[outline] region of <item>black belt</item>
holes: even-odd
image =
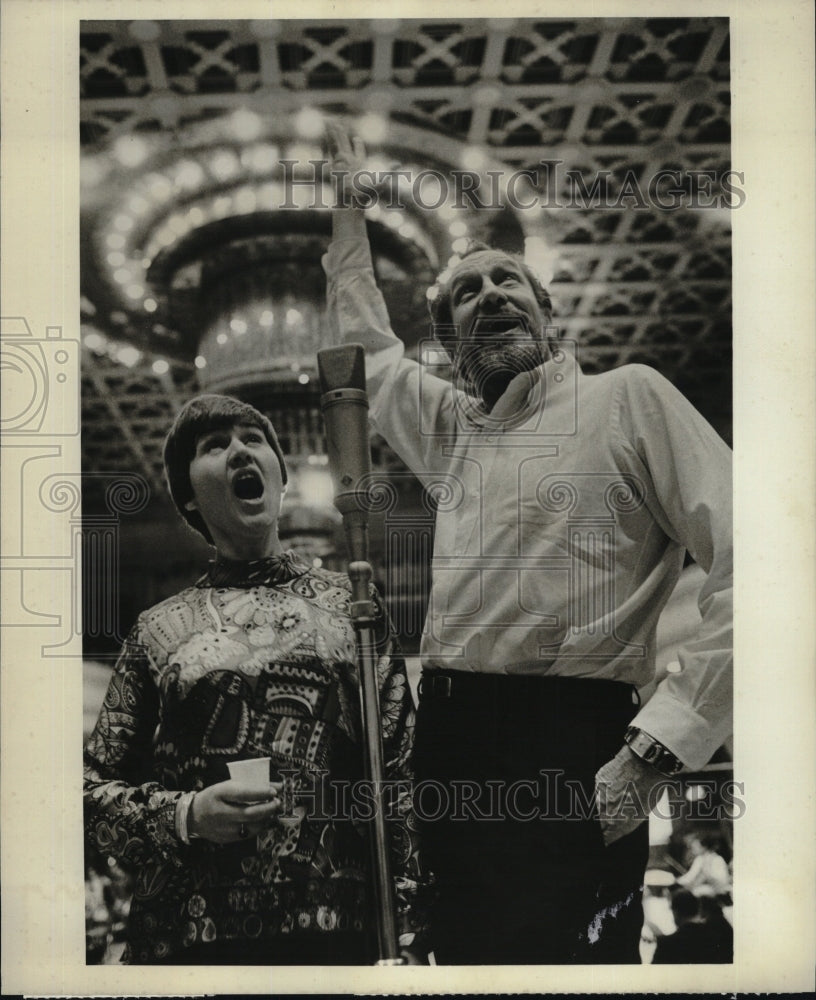
[[[419,700],[453,699],[484,698],[495,696],[510,695],[515,698],[550,696],[599,699],[614,698],[630,704],[641,704],[636,687],[624,682],[586,677],[574,677],[539,675],[519,675],[465,671],[423,670],[418,688]]]

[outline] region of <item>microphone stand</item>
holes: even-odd
[[[365,773],[373,789],[374,813],[370,828],[370,839],[375,907],[377,918],[379,965],[400,965],[405,963],[399,954],[397,924],[394,904],[388,835],[385,819],[383,796],[384,773],[376,647],[374,628],[374,603],[369,595],[373,569],[366,559],[355,558],[350,536],[362,534],[366,529],[358,524],[350,524],[355,514],[346,514],[344,521],[352,559],[347,566],[352,588],[351,619],[356,632],[362,721],[365,744]]]
[[[335,486],[335,506],[342,515],[349,556],[348,573],[352,589],[350,614],[356,637],[362,728],[364,744],[364,772],[372,791],[374,815],[369,824],[373,891],[378,941],[378,965],[402,965],[405,961],[400,957],[390,860],[390,847],[384,809],[384,770],[375,631],[375,607],[370,594],[372,568],[368,560],[368,512],[362,482],[371,468],[367,426],[368,401],[364,386],[363,348],[355,345],[318,351],[318,361],[323,389],[321,400],[327,434],[327,448]]]

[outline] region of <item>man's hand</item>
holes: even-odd
[[[596,787],[599,815],[604,840],[606,847],[636,829],[648,816],[653,788],[667,778],[650,765],[639,758],[624,745],[615,757],[602,767],[596,774]]]
[[[352,136],[340,122],[326,118],[325,123],[326,144],[332,170],[354,172],[363,169],[366,156],[366,151],[363,141],[358,137]]]
[[[334,240],[366,238],[365,218],[362,209],[354,195],[349,178],[362,169],[365,161],[366,153],[362,140],[351,135],[341,123],[327,119],[325,123],[325,136],[331,171],[335,172],[335,179],[337,198],[332,214],[332,235]]]
[[[219,844],[232,843],[254,836],[270,825],[280,813],[282,808],[280,796],[282,786],[280,782],[270,783],[266,792],[259,792],[257,788],[250,789],[236,780],[231,779],[207,787],[195,795],[188,818],[188,829],[190,834]]]

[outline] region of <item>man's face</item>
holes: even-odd
[[[219,552],[234,558],[254,558],[271,554],[280,549],[277,537],[277,523],[283,491],[282,473],[279,461],[260,427],[245,423],[238,423],[221,429],[206,432],[197,439],[195,453],[190,465],[190,480],[194,496],[187,506],[201,513]]]
[[[544,332],[545,320],[533,289],[517,261],[501,251],[488,250],[472,254],[459,263],[451,274],[450,287],[452,321],[458,329],[457,362],[466,376],[475,384],[503,373],[509,378],[543,363],[548,354]]]

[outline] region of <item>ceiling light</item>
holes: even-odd
[[[357,123],[357,131],[360,136],[365,142],[374,143],[382,143],[386,137],[388,130],[388,124],[386,118],[380,114],[369,112],[361,117]]]
[[[161,119],[164,124],[174,126],[181,113],[182,105],[180,97],[174,94],[162,93],[149,101],[148,105],[150,113],[157,118]]]
[[[487,156],[481,148],[473,146],[468,146],[463,150],[460,162],[462,167],[469,170],[479,171],[485,167],[488,161]]]
[[[545,284],[552,280],[555,262],[555,254],[543,238],[537,236],[525,237],[524,246],[524,261]]]
[[[173,190],[172,182],[164,175],[156,173],[148,176],[147,181],[149,188],[149,192],[153,199],[157,201],[163,201],[172,196]]]
[[[178,165],[175,176],[175,181],[178,186],[185,189],[192,189],[197,187],[202,183],[204,176],[203,170],[199,164],[194,161],[187,160]]]
[[[236,154],[231,150],[219,150],[211,159],[209,165],[210,172],[218,179],[223,181],[229,179],[239,172],[239,163]]]
[[[188,220],[179,214],[174,214],[168,219],[166,224],[167,228],[177,235],[182,236],[186,234],[189,231],[190,227]]]
[[[153,20],[137,20],[130,23],[128,27],[128,32],[131,37],[139,41],[154,41],[161,35],[161,29],[159,24]]]
[[[279,151],[276,146],[264,144],[251,147],[242,151],[241,156],[241,161],[244,166],[257,172],[263,172],[272,169],[276,164],[279,158]]]
[[[255,211],[257,206],[257,197],[254,191],[250,188],[243,188],[236,193],[234,201],[235,207],[238,212],[244,214],[249,214]]]
[[[108,165],[98,158],[85,156],[81,158],[80,170],[81,184],[91,187],[100,184],[108,172]]]
[[[235,137],[241,141],[250,141],[255,139],[259,136],[262,126],[261,120],[257,114],[245,108],[239,108],[232,115],[230,121],[230,125]]]
[[[323,136],[324,126],[324,118],[320,111],[312,107],[307,106],[299,110],[294,117],[294,124],[297,134],[303,138],[308,139],[315,139]]]
[[[138,195],[134,195],[128,202],[128,209],[132,214],[137,215],[144,213],[150,208],[150,203],[144,198]]]
[[[375,34],[382,35],[388,35],[395,34],[401,23],[399,19],[393,18],[377,18],[369,22],[371,29]]]
[[[147,144],[138,135],[121,135],[113,144],[113,155],[123,166],[131,168],[139,166],[146,158],[148,154]]]
[[[142,354],[138,349],[130,345],[126,345],[117,349],[115,355],[118,362],[130,368],[134,366],[141,360]]]
[[[272,38],[278,36],[280,29],[280,25],[278,21],[273,19],[266,19],[262,20],[254,20],[250,21],[250,30],[253,35],[258,38]]]
[[[222,218],[229,214],[232,208],[232,199],[228,196],[220,196],[213,201],[212,208],[213,217]]]
[[[83,338],[83,343],[90,349],[96,352],[104,351],[107,343],[106,338],[97,332],[92,332],[87,334]]]
[[[321,505],[328,505],[332,503],[334,492],[332,478],[328,471],[322,469],[306,467],[301,469],[298,473],[298,482],[299,492],[307,503]]]
[[[481,106],[492,106],[496,104],[500,101],[502,94],[498,87],[489,84],[476,88],[473,95],[474,103]]]

